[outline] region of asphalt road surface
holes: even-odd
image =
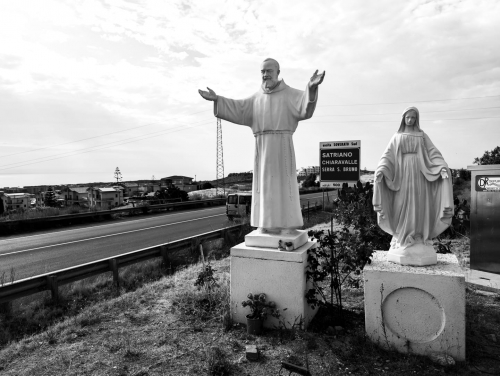
[[[227,220],[224,206],[219,207],[155,214],[145,217],[120,219],[96,225],[83,225],[61,230],[55,230],[34,233],[30,235],[0,237],[0,276],[5,272],[6,279],[10,278],[11,269],[14,268],[16,280],[22,279],[117,255],[216,230],[234,224]],[[323,197],[322,193],[315,193],[301,196],[301,203],[307,206],[308,199],[312,205],[316,202],[320,203]],[[335,193],[329,192],[330,197]]]

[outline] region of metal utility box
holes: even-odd
[[[500,165],[473,165],[466,168],[471,171],[471,210],[470,214],[471,226],[470,261],[470,268],[486,272],[500,274]]]

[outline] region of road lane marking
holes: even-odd
[[[97,228],[98,227],[106,227],[117,226],[125,224],[138,222],[143,221],[153,220],[159,218],[176,214],[184,214],[197,212],[210,211],[221,209],[225,209],[225,206],[220,206],[220,207],[205,209],[195,210],[183,212],[177,212],[167,213],[163,215],[147,218],[138,219],[132,220],[125,222],[106,224],[70,229],[63,230],[43,233],[39,234],[25,236],[15,237],[11,237],[4,239],[0,239],[0,242],[5,242],[13,240],[20,240],[35,237],[45,236],[67,232]],[[314,198],[319,198],[323,196],[308,197],[310,198],[301,196],[300,200],[305,201],[310,200]]]
[[[226,216],[225,212],[224,214],[220,214],[182,221],[145,228],[127,231],[119,233],[104,235],[96,237],[67,242],[50,245],[23,250],[0,254],[0,257],[5,256],[27,252],[37,250],[43,249],[65,245],[71,244],[93,240],[120,235],[148,230],[158,228],[170,226],[178,224],[186,223],[219,216]]]
[[[0,239],[0,242],[4,242],[14,240],[19,240],[34,237],[45,236],[67,232],[82,230],[90,229],[98,227],[108,227],[115,226],[143,221],[151,220],[176,214],[182,214],[198,212],[207,211],[211,211],[219,209],[224,209],[225,211],[225,207],[220,207],[207,209],[195,210],[183,212],[175,212],[153,217],[132,220],[125,222],[106,224],[92,226],[86,227],[82,227],[74,229],[60,230],[61,231],[48,232],[41,234],[32,235],[16,237],[13,237],[5,239]]]

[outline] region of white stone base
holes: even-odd
[[[435,249],[429,245],[425,245],[422,243],[418,243],[402,249],[392,249],[387,252],[387,261],[395,263],[402,265],[409,265],[422,266],[433,265],[437,264],[437,257]]]
[[[493,292],[500,293],[500,274],[496,274],[472,269],[466,269],[466,282],[473,284],[476,288],[487,291]]]
[[[268,301],[274,301],[279,310],[287,308],[282,314],[282,318],[288,327],[302,319],[303,323],[302,327],[306,328],[316,313],[307,303],[305,296],[307,289],[310,288],[306,282],[307,250],[316,247],[316,241],[308,241],[307,243],[295,250],[290,252],[261,248],[249,247],[242,243],[231,249],[231,283],[230,281],[232,319],[236,322],[246,324],[246,315],[250,313],[250,308],[241,306],[241,301],[246,300],[249,293],[265,293]],[[278,320],[268,315],[263,327],[273,328],[278,326]]]
[[[255,230],[245,236],[245,246],[250,247],[269,248],[277,250],[279,242],[281,239],[284,247],[284,242],[289,242],[293,243],[293,249],[295,250],[306,244],[308,240],[307,231],[303,230],[289,230],[293,233],[289,234],[281,234],[279,230],[275,233],[271,232],[262,233],[257,230]]]
[[[366,265],[363,272],[364,282],[365,326],[367,335],[375,342],[382,346],[404,352],[426,355],[437,353],[448,354],[458,361],[465,361],[465,275],[458,263],[456,256],[448,254],[438,254],[437,265],[418,267],[398,265],[387,261],[387,252],[375,251],[370,265]]]

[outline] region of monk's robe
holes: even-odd
[[[269,91],[262,88],[250,97],[245,99],[235,100],[219,96],[214,106],[214,112],[215,116],[230,122],[250,127],[255,137],[255,148],[252,193],[251,226],[269,229],[281,229],[300,228],[303,224],[298,191],[295,156],[292,136],[296,129],[299,121],[311,118],[315,109],[317,98],[309,98],[309,90],[302,91],[289,87],[282,79],[277,87]]]

